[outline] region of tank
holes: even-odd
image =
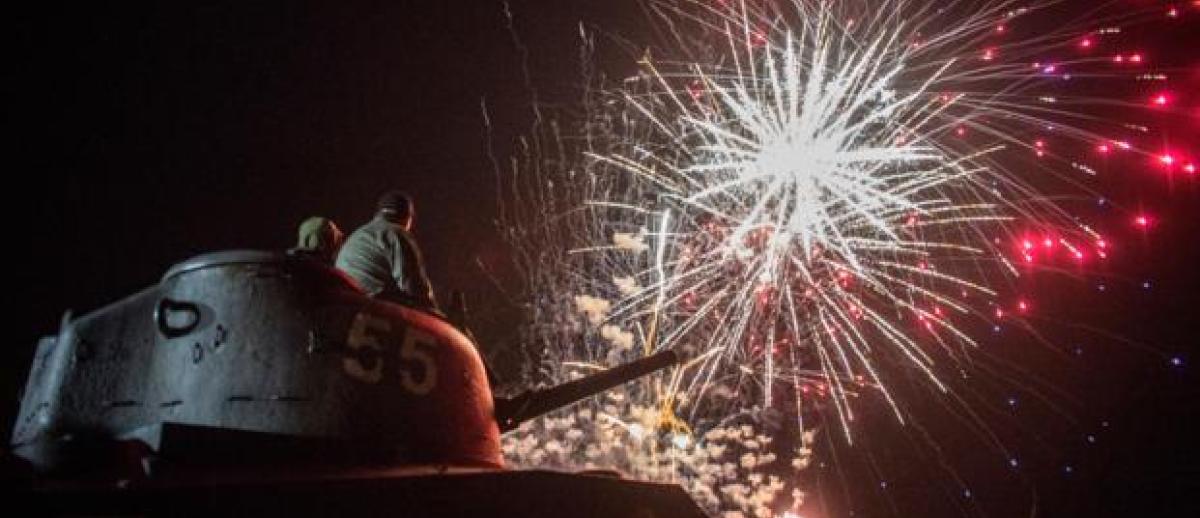
[[[19,495],[47,515],[211,515],[216,514],[458,516],[703,516],[678,486],[629,481],[607,474],[508,470],[500,453],[500,435],[524,421],[675,363],[670,350],[557,387],[501,399],[493,395],[486,366],[469,334],[437,312],[367,296],[338,271],[298,253],[231,251],[203,255],[171,267],[157,284],[79,318],[64,317],[58,333],[39,341],[11,438],[11,454],[23,464]]]

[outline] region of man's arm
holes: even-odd
[[[414,296],[423,302],[429,307],[433,309],[439,309],[434,292],[428,279],[424,266],[423,258],[419,248],[410,236],[406,235],[411,252],[411,256],[408,263],[409,267],[410,287]]]
[[[407,274],[409,258],[408,247],[408,241],[402,232],[393,229],[385,234],[389,243],[387,243],[387,249],[390,254],[391,275],[394,282],[394,287],[399,293],[408,295],[413,293],[411,290],[413,281]]]

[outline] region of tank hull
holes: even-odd
[[[516,518],[568,516],[574,518],[700,518],[705,515],[678,486],[630,481],[608,477],[541,471],[513,471],[432,467],[410,467],[398,469],[345,472],[332,476],[288,480],[270,479],[247,480],[243,478],[178,485],[140,486],[125,488],[64,488],[24,493],[23,509],[36,510],[40,515],[71,516],[119,515],[124,516],[401,516],[411,518],[459,517]]]

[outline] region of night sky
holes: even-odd
[[[481,107],[488,108],[495,154],[503,161],[532,123],[531,93],[562,107],[577,96],[579,22],[639,41],[650,39],[645,17],[634,0],[512,0],[516,31],[528,52],[529,84],[500,1],[446,1],[369,3],[202,2],[198,5],[47,6],[9,17],[10,59],[5,69],[7,193],[15,287],[9,291],[11,342],[0,362],[0,415],[11,424],[37,337],[54,333],[63,310],[85,313],[157,281],[170,265],[202,252],[238,248],[283,249],[294,243],[296,225],[310,214],[331,217],[348,231],[369,218],[380,191],[405,188],[417,201],[416,233],[440,299],[456,288],[467,292],[484,350],[512,378],[511,343],[518,313],[478,265],[484,264],[502,285],[515,282],[505,260],[507,249],[494,230],[496,187]],[[1155,226],[1145,234],[1124,230],[1107,278],[1038,286],[1048,311],[1039,322],[1059,348],[1051,354],[1009,353],[1030,363],[1036,377],[1056,380],[1069,395],[1072,424],[1034,414],[1013,418],[1013,441],[1034,443],[1031,465],[1017,470],[968,467],[981,509],[995,516],[1030,515],[1030,494],[1036,490],[1037,516],[1193,516],[1200,512],[1200,411],[1195,371],[1200,365],[1195,329],[1200,301],[1200,202],[1195,181],[1115,167],[1102,189],[1126,207],[1143,206],[1157,216]],[[848,496],[828,477],[821,484],[831,495],[826,512],[856,508],[858,516],[952,515],[961,507],[926,503],[955,498],[925,487],[938,470],[908,467],[912,459],[878,454],[878,463],[890,470],[888,489],[864,473]],[[1160,119],[1174,141],[1200,148],[1200,10],[1172,31],[1146,35],[1161,60],[1179,66],[1175,87],[1186,115]],[[601,68],[616,78],[634,72],[637,55],[602,42]],[[1047,347],[1015,334],[992,338],[1009,347]],[[904,447],[884,436],[872,440],[881,453]],[[979,463],[1005,463],[990,453],[978,455]],[[1095,325],[1103,335],[1067,323]]]

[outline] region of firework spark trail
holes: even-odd
[[[824,378],[834,385],[838,413],[851,420],[844,382],[866,378],[904,420],[879,365],[898,359],[921,370],[932,384],[944,390],[928,341],[950,352],[952,344],[976,344],[942,309],[968,315],[972,310],[944,287],[964,287],[992,297],[991,277],[968,273],[994,270],[1003,254],[989,237],[1015,219],[1055,229],[1083,243],[1093,239],[1083,227],[1067,226],[1064,212],[991,156],[1008,150],[1005,142],[983,149],[960,149],[944,142],[947,129],[966,121],[1013,114],[1018,107],[993,108],[985,97],[966,104],[960,92],[949,103],[942,98],[966,77],[978,82],[982,71],[956,69],[963,40],[991,30],[996,19],[977,14],[952,33],[914,46],[903,18],[893,24],[880,15],[855,32],[835,23],[835,14],[826,4],[791,3],[794,24],[783,23],[784,17],[740,4],[686,2],[654,4],[674,16],[711,20],[729,50],[723,63],[657,63],[646,60],[643,90],[616,92],[628,113],[644,122],[650,133],[627,137],[625,149],[590,155],[598,166],[625,172],[638,193],[651,193],[664,209],[679,213],[679,228],[658,230],[673,255],[671,278],[646,287],[658,296],[635,293],[618,302],[613,318],[639,318],[648,299],[657,301],[649,312],[658,324],[664,298],[683,306],[662,323],[712,334],[702,349],[718,352],[699,364],[684,391],[701,400],[714,383],[729,383],[728,373],[752,371],[765,406],[770,406],[776,379],[792,380],[787,371],[811,366],[777,361],[778,343],[812,350]],[[693,346],[695,333],[674,333],[658,346]],[[720,301],[689,314],[687,298]],[[938,45],[954,47],[948,58],[934,58]],[[623,271],[635,279],[654,278],[650,271]],[[958,261],[952,266],[936,267],[944,259]],[[699,321],[718,321],[720,330]],[[625,205],[641,209],[641,199]],[[619,208],[621,199],[604,199]]]
[[[902,424],[908,418],[889,381],[914,370],[951,402],[963,402],[944,377],[967,367],[977,345],[972,329],[1023,313],[1024,299],[1013,308],[1002,297],[1034,256],[1030,228],[1076,261],[1107,256],[1108,241],[1059,202],[1086,194],[1087,166],[1070,167],[1037,136],[1051,128],[1059,141],[1137,149],[1104,130],[1121,124],[1089,113],[1088,108],[1122,103],[1112,98],[1048,97],[1046,81],[1061,79],[1061,68],[1096,62],[1098,58],[1036,62],[1045,54],[1066,54],[1086,32],[1069,28],[1005,44],[988,44],[1005,25],[1055,3],[1025,9],[1014,2],[981,2],[955,15],[918,1],[822,2],[803,0],[647,0],[676,47],[666,60],[645,55],[639,76],[589,93],[580,160],[562,150],[553,165],[564,173],[533,188],[566,212],[538,205],[540,225],[512,239],[538,245],[522,259],[539,292],[533,340],[552,349],[551,365],[573,360],[605,364],[668,347],[691,352],[692,360],[663,381],[628,390],[645,427],[660,427],[681,411],[684,423],[719,422],[754,405],[771,408],[782,393],[799,400],[812,386],[826,399],[848,442],[853,439],[854,398],[878,393]],[[604,339],[574,343],[588,327],[572,314],[585,311]],[[643,346],[629,347],[629,333]]]

